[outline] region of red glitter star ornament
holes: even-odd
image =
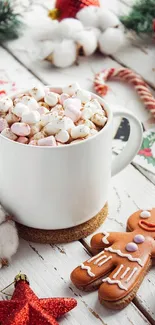
[[[74,298],[49,298],[39,299],[34,293],[30,287],[26,276],[19,274],[15,279],[15,288],[14,293],[11,300],[0,301],[0,324],[3,325],[58,325],[56,319],[69,311],[74,308],[78,304]]]
[[[86,6],[91,6],[89,5],[96,6],[100,6],[99,0],[56,0],[55,7],[55,9],[49,11],[49,17],[53,19],[57,19],[60,21],[65,18],[75,18],[76,15],[78,11]]]

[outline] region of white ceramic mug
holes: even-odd
[[[108,188],[110,181],[110,177],[119,172],[130,163],[136,154],[140,147],[142,139],[142,128],[140,122],[131,113],[124,111],[120,111],[114,112],[114,117],[119,116],[127,118],[130,124],[130,136],[127,145],[121,154],[116,157],[111,165],[112,152],[113,114],[108,104],[97,95],[92,94],[93,97],[98,99],[104,106],[108,115],[108,121],[104,128],[96,135],[79,143],[56,147],[40,147],[21,144],[10,140],[0,135],[0,201],[7,210],[12,214],[16,221],[27,226],[42,229],[61,229],[75,226],[84,222],[90,219],[98,213],[105,204],[108,198]],[[52,90],[61,92],[61,88],[51,88]]]

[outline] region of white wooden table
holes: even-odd
[[[100,305],[97,296],[97,292],[89,293],[83,293],[76,289],[70,282],[70,274],[73,268],[83,261],[88,258],[91,253],[90,246],[90,237],[73,243],[62,245],[44,245],[31,243],[21,240],[18,252],[13,258],[10,267],[0,270],[0,289],[2,289],[11,282],[15,275],[20,271],[27,274],[31,282],[31,286],[38,296],[42,297],[61,296],[68,296],[75,297],[78,301],[78,307],[58,322],[63,325],[71,324],[76,325],[98,325],[102,324],[107,325],[140,325],[155,324],[155,284],[154,267],[146,276],[134,300],[128,307],[121,311],[111,311]],[[50,64],[41,62],[35,59],[32,39],[32,35],[37,32],[39,33],[39,29],[47,15],[46,10],[52,7],[52,0],[27,0],[21,1],[22,9],[27,27],[23,36],[17,40],[4,44],[0,49],[0,78],[4,78],[16,81],[18,87],[28,87],[35,84],[41,83],[54,85],[65,84],[78,81],[83,88],[91,89],[94,72],[97,72],[104,68],[113,67],[126,66],[141,74],[151,87],[155,89],[155,46],[148,46],[145,52],[143,48],[131,46],[111,57],[104,57],[101,55],[95,55],[89,58],[84,58],[80,60],[80,65],[71,67],[64,70],[52,68]],[[131,213],[145,205],[155,206],[155,187],[153,177],[148,173],[144,174],[131,164],[121,173],[112,179],[109,192],[109,216],[101,228],[114,231],[124,231],[127,218]],[[134,91],[129,86],[121,84],[118,82],[111,82],[112,91],[108,94],[106,99],[113,104],[120,104],[135,112],[141,121],[145,121],[149,116]],[[102,0],[103,5],[120,14],[129,10],[133,0]]]

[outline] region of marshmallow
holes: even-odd
[[[8,113],[5,118],[8,123],[8,124],[12,124],[16,122],[19,122],[20,120],[20,118],[16,116],[16,115],[12,113]]]
[[[83,124],[87,126],[91,129],[96,129],[96,128],[95,124],[90,120],[88,119],[86,120],[80,120],[78,124],[78,125]]]
[[[31,140],[29,143],[29,145],[32,145],[37,146],[38,145],[38,141],[36,140]]]
[[[69,138],[70,138],[69,133],[65,130],[61,130],[57,135],[56,133],[55,139],[59,142],[64,143],[68,142]]]
[[[75,93],[80,87],[78,83],[74,83],[68,86],[63,87],[62,89],[63,93],[66,93],[71,96],[74,95],[75,95]],[[65,95],[67,94],[62,94],[62,96]]]
[[[8,128],[8,124],[6,120],[4,118],[0,118],[0,131],[1,133],[4,129]]]
[[[25,113],[28,113],[30,111],[28,106],[27,106],[24,104],[19,102],[19,103],[16,104],[14,108],[13,106],[12,113],[13,113],[18,117],[23,117],[21,116]]]
[[[44,106],[39,106],[37,110],[38,113],[39,111],[40,115],[45,114],[46,114],[50,111]]]
[[[13,103],[11,99],[12,98],[7,97],[3,97],[5,98],[0,99],[0,113],[8,112],[8,111],[12,109],[13,105]]]
[[[74,106],[70,104],[71,105],[67,105],[67,107],[66,107],[64,112],[65,116],[66,116],[72,119],[73,122],[75,122],[79,120],[81,116],[81,112]]]
[[[23,136],[20,136],[17,140],[17,142],[24,144],[27,144],[28,142],[28,138]]]
[[[53,121],[45,125],[44,130],[44,132],[48,135],[55,135],[58,131],[59,133],[60,128],[54,125]]]
[[[93,100],[88,102],[84,105],[84,110],[87,110],[88,109],[92,111],[92,114],[98,113],[98,112],[103,114],[104,115],[105,115],[104,110],[103,111],[102,107],[96,99]]]
[[[38,101],[44,98],[45,94],[45,90],[44,90],[43,86],[40,86],[32,88],[29,92],[33,98],[34,97],[36,100],[37,101]]]
[[[98,134],[98,131],[96,129],[92,128],[91,130],[90,128],[90,132],[89,137],[93,136],[94,135]]]
[[[54,114],[50,113],[51,114],[42,114],[41,117],[41,125],[44,126],[54,119]]]
[[[87,91],[82,89],[78,89],[76,92],[76,97],[80,99],[82,103],[85,103],[91,100],[91,96],[90,92]]]
[[[57,93],[51,92],[47,92],[45,95],[44,99],[46,103],[50,106],[55,106],[58,102],[59,97]]]
[[[33,125],[30,125],[30,131],[31,129],[30,133],[30,136],[34,136],[36,133],[40,132],[40,131],[42,127],[42,126],[40,122]]]
[[[38,141],[38,145],[41,146],[53,146],[53,147],[57,146],[55,139],[53,136],[48,136],[50,137],[47,137],[43,139],[39,139]]]
[[[33,140],[39,140],[43,138],[45,138],[46,135],[45,135],[44,131],[41,131],[37,133],[33,136]]]
[[[69,98],[69,95],[66,93],[62,93],[59,98],[60,104],[62,104],[63,106],[64,101]]]
[[[62,105],[60,104],[58,104],[51,109],[51,113],[57,112],[60,116],[63,116],[64,114],[64,109]]]
[[[29,125],[25,123],[21,123],[17,122],[13,124],[12,123],[11,130],[12,132],[18,136],[28,136],[30,134],[30,130],[31,130]]]
[[[97,113],[93,115],[91,119],[93,123],[94,122],[97,126],[103,127],[105,124],[107,120],[107,117],[106,117],[102,114]]]
[[[32,124],[38,123],[40,120],[40,113],[37,111],[30,111],[32,112],[24,113],[22,116],[22,122],[24,122],[31,125]]]
[[[88,127],[84,125],[79,125],[71,129],[71,137],[74,139],[82,138],[88,136],[90,132],[90,131],[89,127]]]
[[[20,102],[25,105],[29,107],[30,110],[36,110],[38,108],[38,104],[36,100],[34,100],[36,99],[32,97],[27,95],[24,95],[24,96],[20,98],[19,102]]]
[[[5,129],[1,132],[1,136],[2,135],[7,138],[11,140],[16,141],[17,137],[10,129],[11,128],[7,128]]]
[[[80,110],[81,108],[81,100],[78,98],[69,98],[65,100],[63,104],[65,110],[68,106],[73,105],[76,109]]]
[[[81,113],[82,113],[82,118],[85,120],[90,119],[93,115],[94,114],[91,109],[92,108],[87,107],[83,109]]]

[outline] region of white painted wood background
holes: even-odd
[[[90,237],[81,241],[63,245],[43,245],[31,243],[21,240],[19,249],[10,266],[0,271],[0,289],[2,289],[11,282],[16,274],[20,271],[28,275],[32,287],[38,296],[42,297],[59,296],[70,296],[75,297],[78,301],[78,307],[59,321],[63,325],[91,325],[95,324],[114,325],[140,325],[155,324],[155,287],[154,266],[145,278],[134,300],[128,307],[121,311],[110,311],[106,308],[100,305],[97,298],[97,292],[89,293],[84,293],[78,290],[71,284],[69,279],[72,269],[87,258],[91,254],[90,245]],[[33,38],[47,19],[47,9],[52,7],[52,0],[22,0],[19,8],[23,15],[26,23],[25,32],[18,40],[6,43],[0,48],[0,78],[16,81],[18,87],[28,87],[40,83],[55,85],[70,83],[75,81],[79,82],[81,86],[88,89],[92,89],[92,81],[94,73],[106,67],[116,67],[121,65],[129,67],[141,74],[151,87],[155,89],[155,45],[147,46],[144,52],[144,46],[129,46],[112,57],[104,57],[101,55],[95,55],[90,58],[84,58],[80,60],[80,65],[71,67],[65,70],[53,68],[50,64],[36,60]],[[154,179],[150,173],[145,173],[141,168],[141,172],[132,165],[129,165],[124,171],[111,180],[109,192],[109,215],[101,229],[120,231],[124,231],[127,217],[137,209],[147,205],[155,205],[155,190]],[[109,92],[106,99],[114,106],[116,104],[124,106],[135,113],[143,123],[148,118],[148,114],[132,88],[127,85],[116,82],[111,82],[110,84],[112,91]],[[102,0],[102,5],[109,8],[119,14],[128,12],[134,0]],[[13,290],[11,287],[9,292]]]

